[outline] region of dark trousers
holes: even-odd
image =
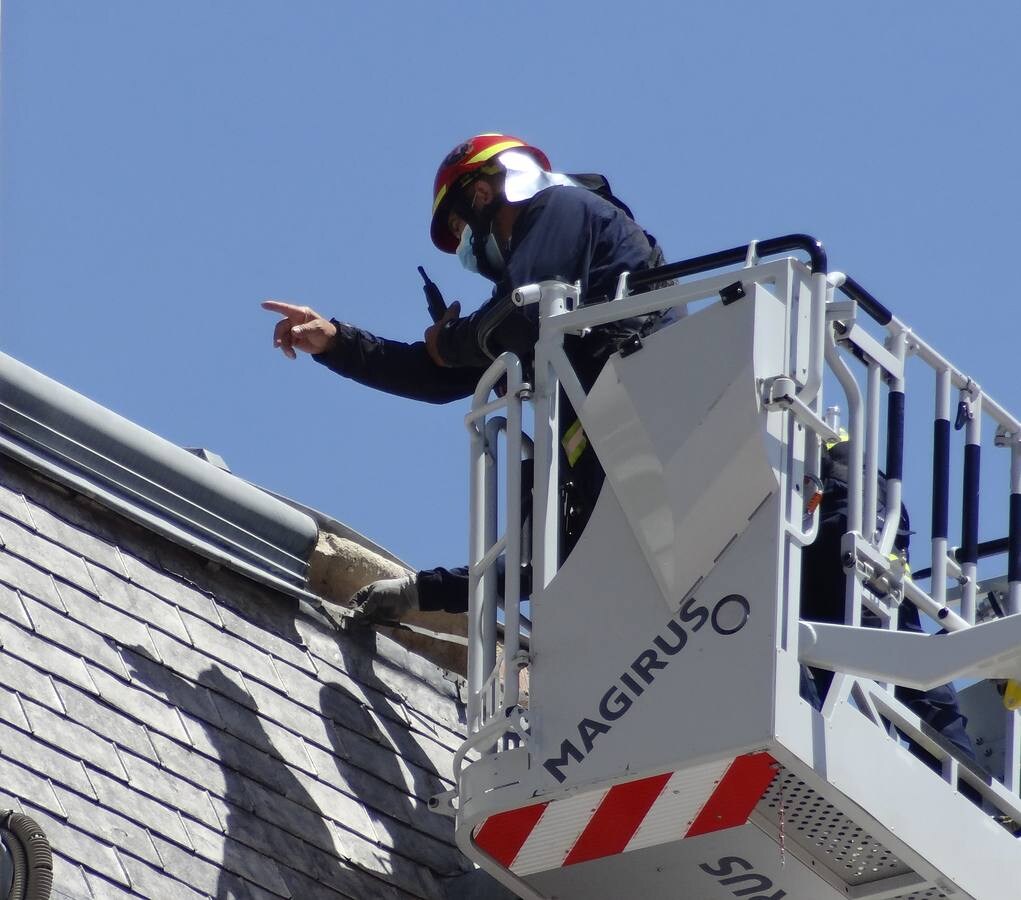
[[[560,523],[560,563],[565,560],[577,542],[591,514],[605,479],[605,474],[592,447],[588,445],[571,466],[562,447],[560,453],[559,519]],[[417,579],[420,609],[429,611],[467,612],[469,583],[467,566],[452,568],[439,567],[417,572]],[[526,533],[531,534],[533,464],[529,459],[522,464],[522,518]],[[521,596],[528,596],[531,592],[531,566],[525,565],[521,574]],[[504,573],[501,559],[498,564],[498,595],[504,597]]]

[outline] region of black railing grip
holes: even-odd
[[[742,263],[746,260],[750,244],[728,249],[630,274],[628,285],[632,289],[651,283],[665,281]],[[827,258],[821,242],[807,234],[790,234],[756,242],[756,253],[759,257],[776,255],[787,251],[800,250],[809,254],[811,271],[825,273],[827,269]]]
[[[977,560],[1009,552],[1009,538],[1005,537],[978,543],[976,547]],[[910,574],[914,580],[920,580],[930,577],[932,573],[932,568],[924,568]],[[958,548],[952,552],[953,559],[960,563],[964,558],[963,548]]]
[[[856,301],[861,308],[880,325],[887,326],[893,317],[892,313],[882,304],[877,300],[851,276],[845,276],[845,280],[840,289],[843,294]]]
[[[950,438],[950,423],[948,419],[938,418],[934,420],[934,443],[932,479],[932,539],[947,539],[949,527],[949,504]]]
[[[746,262],[750,245],[747,244],[642,271],[632,273],[627,284],[631,290],[653,283],[666,281]],[[799,250],[808,254],[810,261],[810,268],[813,273],[828,273],[828,259],[822,243],[809,234],[795,233],[756,242],[755,250],[758,257],[772,256],[791,251]],[[893,318],[892,313],[852,277],[846,276],[840,291],[858,303],[866,313],[881,325],[886,326]]]

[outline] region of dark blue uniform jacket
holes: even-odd
[[[492,298],[472,314],[449,323],[440,337],[440,351],[450,368],[437,367],[428,356],[424,342],[405,343],[381,338],[346,323],[338,323],[338,338],[333,349],[314,358],[337,373],[388,393],[433,403],[444,403],[471,395],[482,373],[499,353],[510,349],[528,364],[538,332],[536,307],[516,308],[509,301],[512,289],[547,279],[581,282],[583,298],[612,297],[620,272],[642,270],[660,258],[643,230],[618,207],[585,188],[557,186],[543,190],[528,202],[514,225],[504,278],[497,285]],[[575,364],[596,362],[596,372],[620,341],[643,325],[634,321],[607,327],[569,344],[568,352]]]
[[[505,272],[491,298],[472,314],[448,323],[440,335],[439,349],[449,368],[433,364],[423,342],[407,343],[381,338],[348,324],[336,322],[339,332],[333,349],[314,358],[338,374],[392,394],[433,403],[444,403],[471,395],[484,371],[503,350],[513,351],[529,369],[538,335],[538,309],[534,306],[519,308],[510,303],[512,289],[552,278],[581,285],[584,300],[613,297],[619,274],[643,270],[662,263],[661,251],[623,209],[584,187],[556,186],[545,189],[529,200],[515,222]],[[605,361],[628,336],[651,329],[659,316],[648,316],[600,326],[583,337],[568,336],[564,346],[586,390],[590,387]],[[564,556],[580,533],[599,492],[604,477],[593,450],[589,447],[571,468],[561,456],[562,505],[574,518],[565,530]],[[419,598],[422,609],[466,610],[467,606],[467,577],[463,569],[434,569],[419,573]],[[570,426],[576,416],[565,401],[561,415],[562,430]]]

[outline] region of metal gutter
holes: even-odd
[[[319,536],[316,522],[306,514],[43,375],[0,352],[0,451],[118,512],[149,529],[208,558],[295,596],[312,597],[305,589],[308,560]]]

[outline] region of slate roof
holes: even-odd
[[[464,738],[458,680],[379,635],[343,636],[308,605],[190,552],[9,458],[0,458],[0,805],[27,813],[43,826],[53,846],[56,898],[353,898],[507,896],[492,881],[485,885],[453,844],[452,822],[427,810],[428,797],[451,786],[451,757]]]

